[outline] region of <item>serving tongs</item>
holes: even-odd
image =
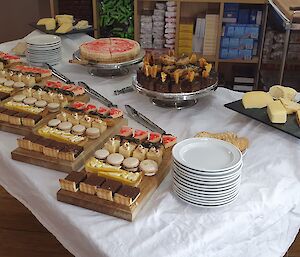
[[[45,62],[45,66],[47,66],[52,72],[52,73],[54,76],[62,81],[67,84],[74,84],[74,82],[73,82],[68,78],[64,75],[51,66],[50,64],[46,63]]]
[[[128,115],[133,119],[142,125],[146,127],[151,130],[151,131],[160,133],[161,134],[166,134],[166,131],[161,128],[145,116],[139,112],[131,106],[129,105],[125,105],[126,110]]]
[[[112,102],[102,95],[87,85],[85,82],[79,81],[78,84],[84,87],[85,91],[90,94],[96,98],[101,102],[107,106],[110,107],[118,107],[117,105],[112,103]]]
[[[121,89],[117,90],[114,90],[114,94],[116,95],[125,94],[131,92],[135,91],[134,90],[132,86],[128,86]]]

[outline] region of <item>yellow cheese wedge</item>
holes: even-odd
[[[269,93],[261,91],[251,91],[253,92],[249,92],[245,93],[242,99],[242,102],[245,109],[254,108],[262,108],[266,107],[269,103],[273,102],[273,98],[272,97]]]
[[[269,118],[272,123],[285,123],[287,120],[287,112],[283,105],[282,105],[281,101],[277,100],[272,102],[267,106],[267,113]]]
[[[291,114],[297,112],[295,111],[300,110],[300,104],[290,100],[283,98],[281,98],[279,99],[286,110],[287,112],[287,114]]]
[[[44,18],[40,19],[37,23],[37,25],[45,25],[47,31],[48,30],[54,30],[56,27],[56,23],[54,18]]]
[[[300,126],[300,110],[297,110],[296,115],[296,120],[298,124],[299,128]]]
[[[282,98],[290,100],[294,100],[297,93],[297,91],[295,89],[288,87],[277,85],[273,85],[269,90],[269,92],[274,99],[277,99]]]
[[[56,20],[60,27],[63,23],[73,23],[73,15],[69,15],[63,14],[65,15],[56,15],[55,18]]]
[[[56,33],[63,34],[64,34],[72,30],[73,28],[73,27],[72,23],[63,23],[56,31]]]
[[[87,20],[81,20],[73,27],[76,29],[84,29],[88,28],[88,24],[89,25]]]

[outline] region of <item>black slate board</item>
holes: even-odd
[[[297,123],[295,114],[288,115],[287,122],[284,124],[277,124],[271,123],[268,117],[267,112],[267,108],[257,109],[245,109],[242,103],[242,99],[234,102],[230,103],[224,105],[225,107],[252,118],[265,124],[280,130],[284,132],[300,139],[300,128]]]
[[[87,33],[95,31],[93,27],[88,27],[90,28],[85,29],[77,30],[79,29],[74,29],[71,31],[63,34],[57,33],[55,33],[55,32],[58,27],[58,25],[55,30],[46,30],[45,26],[43,25],[36,25],[36,23],[29,23],[29,25],[47,34],[50,34],[59,36],[72,34],[81,33]]]

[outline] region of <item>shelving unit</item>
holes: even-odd
[[[227,74],[230,66],[236,65],[255,65],[256,70],[255,85],[254,89],[257,89],[259,80],[258,71],[261,65],[262,51],[262,44],[266,27],[266,22],[268,7],[268,0],[175,0],[177,4],[176,31],[175,51],[178,55],[179,31],[179,24],[182,19],[195,19],[198,17],[205,17],[205,14],[218,14],[220,18],[218,28],[216,42],[217,42],[215,55],[204,56],[208,61],[213,63],[216,70],[221,74],[224,72],[224,65]],[[222,25],[223,27],[222,19],[224,12],[224,3],[235,3],[252,5],[261,5],[263,12],[262,23],[260,29],[260,33],[258,50],[258,54],[250,60],[232,59],[220,59],[220,49],[222,33]],[[144,10],[153,10],[156,2],[165,2],[167,1],[145,0],[134,0],[135,18],[135,40],[139,41],[140,29],[140,16]]]

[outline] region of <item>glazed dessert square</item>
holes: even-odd
[[[80,182],[81,182],[86,179],[87,175],[85,172],[79,172],[73,171],[64,179],[59,179],[60,184],[62,189],[69,191],[76,192],[78,191]]]
[[[60,150],[58,154],[58,158],[61,159],[70,161],[74,161],[80,154],[81,153],[83,152],[84,148],[82,146],[78,146],[74,145],[64,144],[65,145],[63,149]]]
[[[120,182],[112,180],[107,179],[100,187],[101,188],[97,188],[96,191],[98,197],[106,200],[113,201],[113,196],[115,192],[119,190],[119,189],[122,185]]]
[[[27,150],[32,150],[32,145],[29,137],[25,137],[23,138],[19,138],[17,139],[17,143],[19,147]]]
[[[80,183],[80,191],[88,194],[95,195],[96,193],[96,189],[100,187],[105,181],[106,179],[97,175],[93,174],[89,176],[88,177],[85,181],[84,181]]]
[[[6,110],[0,113],[0,121],[7,122],[8,122],[9,118],[9,114],[8,116],[7,112],[10,111],[6,109]]]
[[[120,190],[116,192],[114,196],[114,200],[115,202],[120,204],[129,206],[133,204],[136,200],[140,194],[140,188],[136,187],[126,186],[128,185],[123,185]]]
[[[18,125],[22,125],[22,118],[28,117],[27,116],[28,114],[20,112],[17,113],[13,116],[9,116],[9,123],[11,124]]]
[[[29,113],[26,117],[22,118],[22,124],[25,126],[33,127],[34,126],[42,119],[42,116],[40,115],[30,114]]]

